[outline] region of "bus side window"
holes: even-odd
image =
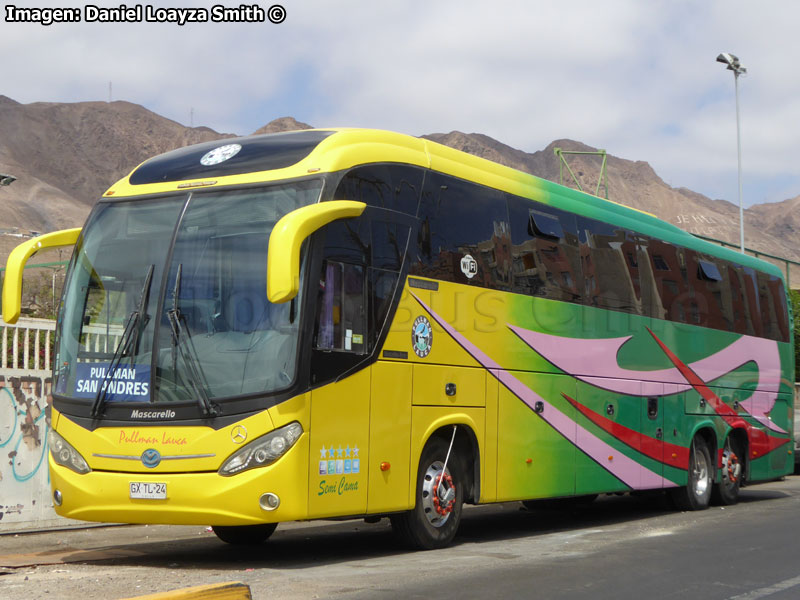
[[[319,286],[319,298],[316,322],[315,347],[321,350],[335,350],[363,354],[366,350],[365,272],[363,266],[331,261],[324,261]]]
[[[584,217],[578,217],[578,227],[583,275],[587,282],[585,303],[590,306],[639,315],[645,314],[642,304],[638,269],[639,253],[632,235],[623,228]]]
[[[580,302],[583,287],[574,216],[547,206],[534,204],[527,200],[507,195],[510,227],[512,275],[512,290],[517,293],[571,302]]]
[[[335,199],[344,199],[364,202],[370,206],[401,212],[412,216],[416,215],[423,179],[423,172],[421,168],[399,165],[373,164],[354,168],[343,177],[336,190]]]
[[[679,322],[686,322],[686,312],[682,302],[687,295],[688,285],[683,279],[681,272],[681,266],[677,247],[670,243],[655,239],[649,237],[647,248],[648,273],[644,276],[652,278],[653,289],[648,311],[649,316]]]
[[[759,298],[761,309],[761,320],[764,325],[764,336],[770,339],[785,342],[789,339],[788,332],[787,309],[785,300],[786,296],[781,279],[775,276],[760,272],[757,277]]]
[[[505,290],[510,289],[510,236],[508,230],[508,216],[504,196],[501,192],[442,174],[431,173],[426,177],[420,207],[416,260],[411,263],[410,274],[470,285]]]
[[[729,270],[724,261],[711,256],[699,255],[697,261],[697,280],[695,284],[698,291],[698,297],[704,297],[703,303],[707,306],[707,320],[705,325],[716,329],[731,331],[735,331],[732,291],[729,279]]]

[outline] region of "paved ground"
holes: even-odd
[[[254,598],[482,598],[514,597],[587,599],[610,598],[700,598],[712,600],[783,600],[800,598],[800,561],[796,542],[800,537],[800,476],[745,489],[738,506],[693,513],[679,513],[669,510],[661,498],[603,497],[581,512],[545,509],[528,511],[516,503],[466,509],[460,533],[452,547],[434,552],[408,552],[398,547],[385,520],[373,525],[357,521],[284,524],[264,546],[246,549],[226,546],[204,527],[128,526],[0,536],[0,599],[56,598],[113,599],[223,581],[241,581],[251,586]]]

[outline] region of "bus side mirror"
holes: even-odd
[[[3,320],[9,324],[16,323],[20,315],[21,309],[23,271],[28,259],[41,250],[49,248],[75,246],[82,228],[75,228],[45,234],[31,239],[14,248],[7,260],[2,293],[2,306]]]
[[[299,281],[300,249],[303,241],[320,228],[334,220],[361,215],[366,207],[366,203],[346,200],[336,200],[309,205],[288,213],[277,222],[270,236],[267,263],[267,298],[274,303],[285,303],[295,297],[299,290]]]

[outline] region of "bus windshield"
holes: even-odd
[[[56,394],[89,402],[96,411],[108,402],[197,403],[205,414],[216,414],[217,402],[230,397],[274,392],[292,385],[295,377],[300,301],[272,305],[266,298],[267,251],[270,233],[278,220],[288,212],[318,201],[322,185],[321,179],[265,187],[99,203],[85,228],[74,255],[65,290],[61,334],[57,343]]]

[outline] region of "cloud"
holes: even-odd
[[[276,117],[288,115],[319,126],[344,125],[387,128],[413,134],[455,130],[484,133],[518,148],[534,152],[557,138],[571,137],[628,159],[647,160],[666,181],[715,197],[736,200],[736,131],[733,76],[713,60],[721,50],[738,54],[750,71],[740,82],[743,165],[751,202],[774,198],[779,189],[791,193],[800,110],[800,82],[792,61],[800,46],[794,28],[800,17],[800,6],[790,0],[703,2],[692,1],[574,0],[558,3],[499,0],[492,3],[463,0],[372,2],[365,0],[284,0],[288,18],[281,24],[68,24],[48,26],[4,24],[0,50],[6,58],[3,93],[21,102],[105,100],[112,80],[115,99],[131,100],[187,125],[193,109],[195,122],[222,131],[247,134]],[[213,3],[198,1],[179,4],[206,8]]]

